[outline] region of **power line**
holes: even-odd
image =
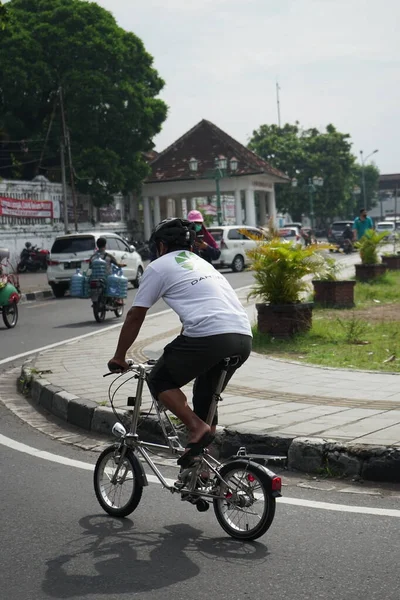
[[[40,162],[39,161],[39,159],[36,159],[32,160],[23,162],[19,162],[8,165],[2,166],[0,166],[0,169],[18,168],[24,165],[36,163]]]
[[[44,142],[48,138],[23,138],[25,139],[15,140],[10,140],[0,139],[0,144],[7,144],[14,143],[18,144],[31,143],[36,143],[34,142],[40,143]],[[59,139],[57,138],[50,138],[54,140]]]

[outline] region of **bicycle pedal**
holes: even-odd
[[[196,504],[198,500],[198,496],[194,496],[187,492],[183,492],[181,495],[181,500],[184,501],[188,502],[192,504]]]

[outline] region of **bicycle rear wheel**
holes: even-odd
[[[132,513],[137,507],[142,496],[143,488],[140,479],[140,467],[136,464],[138,460],[131,450],[128,450],[121,460],[121,450],[115,446],[110,446],[101,453],[97,461],[94,472],[94,487],[97,498],[103,510],[112,516],[119,517],[124,517]]]
[[[271,483],[265,472],[254,464],[247,464],[242,461],[234,461],[223,466],[220,470],[220,474],[224,481],[220,485],[220,498],[213,501],[215,515],[222,528],[233,538],[244,540],[254,540],[262,536],[271,526],[275,513],[275,499],[271,491]]]

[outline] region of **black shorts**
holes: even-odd
[[[229,369],[224,388],[236,370],[246,361],[250,354],[252,345],[252,337],[246,335],[230,333],[197,338],[180,335],[164,348],[163,354],[151,372],[149,378],[149,386],[154,397],[158,398],[159,394],[170,389],[178,389],[195,379],[193,390],[193,405],[194,411],[202,420],[206,420],[214,392],[223,366],[221,361],[225,358],[236,355],[240,357],[239,364]],[[213,423],[217,424],[217,415]]]

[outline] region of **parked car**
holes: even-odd
[[[261,239],[263,237],[263,233],[261,229],[253,227],[249,227],[244,225],[237,226],[214,226],[207,229],[218,244],[221,254],[219,260],[213,261],[213,265],[218,268],[231,268],[233,272],[241,272],[250,263],[245,251],[255,248],[256,242],[241,232],[246,230],[252,233]]]
[[[285,226],[284,228],[279,229],[279,236],[285,241],[289,243],[296,244],[300,244],[304,245],[305,241],[301,235],[299,227],[289,227]]]
[[[386,239],[389,241],[393,241],[395,234],[395,229],[396,225],[394,221],[381,221],[383,222],[378,222],[376,226],[376,231],[379,232],[388,232],[388,235]]]
[[[88,233],[78,233],[59,236],[54,241],[48,260],[47,278],[55,296],[59,298],[64,296],[65,292],[69,289],[71,277],[75,273],[77,268],[88,270],[90,259],[96,249],[96,240],[100,237],[105,237],[107,241],[106,250],[115,257],[118,262],[126,264],[123,270],[124,274],[134,287],[138,287],[144,268],[141,257],[133,246],[129,246],[121,237],[114,233],[102,232],[92,232]]]
[[[285,223],[283,226],[283,228],[297,227],[299,230],[303,228],[302,223],[298,222],[293,222],[291,223]]]
[[[345,221],[339,221],[333,222],[328,231],[328,243],[341,244],[343,241],[343,233],[347,225],[350,225],[351,229],[353,226],[353,221],[349,220]]]

